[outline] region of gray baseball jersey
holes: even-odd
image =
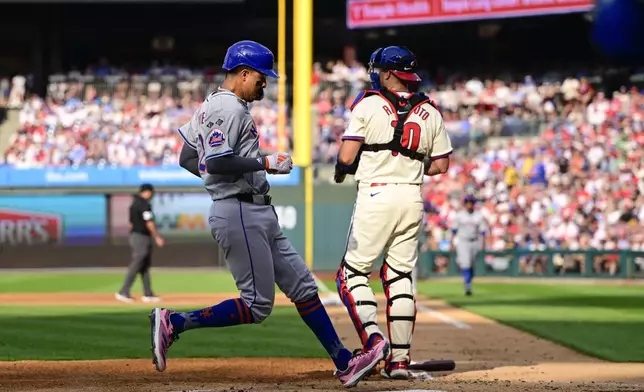
[[[478,211],[471,213],[463,210],[457,213],[454,219],[452,230],[456,231],[456,261],[461,269],[469,269],[473,267],[478,252],[482,249],[481,234],[488,231],[487,224],[482,214]]]
[[[472,241],[480,239],[481,233],[483,232],[487,232],[487,225],[483,216],[478,210],[470,214],[469,212],[463,210],[458,212],[454,217],[453,230],[456,230],[456,238],[460,240]]]
[[[249,111],[247,103],[228,90],[220,89],[208,96],[195,113],[190,121],[177,130],[187,144],[198,152],[199,162],[199,170],[205,186],[213,200],[223,199],[239,194],[267,194],[270,188],[264,171],[253,172],[240,175],[221,175],[209,174],[206,170],[206,160],[232,154],[247,158],[260,158],[259,147],[259,139],[255,125]]]
[[[197,150],[199,159],[199,171],[207,189],[213,200],[210,210],[209,221],[212,235],[219,244],[225,255],[226,263],[234,278],[242,298],[252,313],[254,322],[259,323],[270,314],[274,303],[276,285],[295,303],[307,302],[317,294],[318,288],[306,264],[281,231],[277,216],[272,205],[261,205],[239,200],[233,196],[244,193],[257,194],[268,194],[269,187],[264,170],[240,175],[213,175],[206,172],[206,160],[231,154],[246,158],[256,158],[260,156],[258,135],[246,103],[231,92],[220,89],[204,101],[189,123],[180,128],[179,132],[189,146]]]

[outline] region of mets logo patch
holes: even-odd
[[[225,140],[225,139],[224,135],[222,131],[218,129],[214,129],[211,133],[208,139],[208,143],[210,147],[218,147],[224,144]]]

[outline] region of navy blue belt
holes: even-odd
[[[272,197],[268,195],[263,195],[243,194],[239,194],[234,196],[231,196],[231,198],[235,198],[240,201],[253,204],[264,205],[271,205]]]

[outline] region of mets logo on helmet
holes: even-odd
[[[225,140],[225,139],[224,135],[222,131],[218,129],[214,129],[211,133],[208,139],[208,143],[210,147],[218,147],[224,144]]]

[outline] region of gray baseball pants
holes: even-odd
[[[153,246],[151,237],[138,233],[131,233],[129,237],[129,243],[131,250],[131,261],[122,287],[119,291],[120,295],[131,296],[130,291],[133,284],[136,278],[137,274],[140,274],[142,279],[144,296],[153,296],[151,285],[149,270],[151,266],[152,258],[151,260]]]
[[[317,294],[318,288],[308,267],[281,231],[273,205],[264,205],[249,203],[232,198],[214,201],[211,206],[209,221],[212,234],[223,250],[227,265],[233,276],[242,298],[252,313],[255,323],[259,323],[270,315],[274,304],[275,292],[275,283],[293,303],[308,301]]]

